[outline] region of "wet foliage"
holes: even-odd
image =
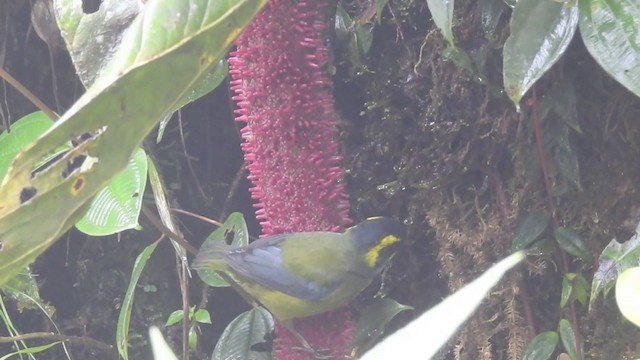
[[[451,343],[450,359],[517,359],[533,336],[558,328],[561,319],[576,320],[587,358],[636,358],[638,329],[623,322],[611,296],[596,301],[590,313],[579,301],[560,307],[564,273],[576,273],[590,281],[597,266],[559,251],[553,232],[561,226],[578,234],[595,259],[614,237],[621,241],[632,237],[640,217],[637,159],[640,155],[640,100],[612,79],[590,57],[580,38],[574,38],[565,54],[524,98],[519,114],[502,89],[502,48],[509,34],[508,21],[511,10],[498,0],[490,22],[483,1],[457,1],[452,31],[457,46],[467,54],[473,66],[461,67],[460,58],[447,52],[447,42],[433,24],[426,1],[390,0],[379,15],[373,9],[377,1],[341,1],[354,23],[372,25],[353,34],[371,45],[363,47],[349,38],[352,34],[332,35],[334,81],[353,218],[385,214],[403,220],[409,231],[409,245],[397,254],[392,268],[353,305],[360,310],[379,291],[421,312],[472,279],[495,262],[510,253],[517,230],[531,213],[548,212],[551,222],[536,238],[537,254],[499,285],[463,331]],[[181,111],[181,122],[171,122],[161,143],[149,142],[145,145],[159,160],[174,206],[219,219],[234,211],[242,211],[248,220],[252,212],[242,160],[238,127],[231,119],[231,103],[225,86]],[[126,232],[120,237],[90,238],[73,231],[34,264],[43,297],[57,310],[55,319],[63,332],[113,344],[118,309],[135,256],[159,234],[143,221],[144,232]],[[46,102],[61,111],[77,98],[82,89],[67,55],[58,47],[49,47],[31,30],[29,3],[24,1],[0,1],[0,64]],[[132,359],[147,353],[146,327],[164,324],[168,315],[181,306],[171,245],[164,243],[142,278],[131,321],[134,333]],[[207,328],[203,338],[215,339],[233,315],[247,308],[232,290],[212,298],[210,308],[223,306],[234,311],[213,315],[213,328]],[[35,109],[16,92],[5,85],[0,91],[2,122],[11,122]],[[51,330],[41,313],[9,309],[23,332]],[[198,245],[211,230],[211,226],[181,216],[187,239]],[[75,358],[115,358],[115,354],[83,343],[72,343],[70,349]],[[202,342],[195,358],[208,358],[215,341]],[[175,349],[180,348],[180,328],[165,329]],[[202,301],[200,284],[191,289],[192,298]],[[399,326],[413,315],[403,311],[394,325]],[[62,353],[53,351],[37,357],[59,359]],[[249,222],[251,234],[259,233],[255,220]],[[53,78],[57,78],[58,100],[53,96]],[[0,353],[8,352],[8,345],[0,343]]]

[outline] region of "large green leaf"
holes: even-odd
[[[237,36],[267,0],[227,0],[223,1],[191,0],[157,0],[146,3],[144,11],[140,13],[123,36],[121,45],[109,64],[88,90],[60,119],[51,129],[17,156],[0,188],[0,285],[31,262],[47,248],[83,214],[86,202],[108,183],[109,179],[125,167],[134,151],[162,117],[175,109],[177,104],[217,63]],[[57,147],[82,135],[82,141],[63,157],[45,169],[35,173],[33,165]]]
[[[125,169],[116,175],[105,188],[101,189],[92,200],[89,208],[85,215],[75,224],[77,229],[91,236],[104,236],[130,229],[139,228],[138,219],[142,204],[142,200],[147,178],[147,156],[143,149],[138,148]]]
[[[265,308],[258,307],[241,314],[229,324],[220,337],[211,356],[211,360],[241,359],[266,360],[272,359],[271,352],[254,351],[256,345],[269,341],[270,334],[274,331],[274,322],[272,317]]]
[[[508,95],[517,106],[524,95],[537,80],[559,59],[566,49],[574,35],[578,22],[578,10],[577,5],[570,2],[547,0],[519,0],[514,8],[510,22],[511,33],[504,46],[503,57],[504,86]]]
[[[590,53],[596,60],[611,76],[639,97],[640,94],[640,6],[637,0],[579,0],[579,27],[585,45]]]

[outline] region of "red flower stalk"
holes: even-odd
[[[328,52],[321,33],[328,27],[324,14],[325,0],[271,0],[237,41],[237,48],[230,59],[231,88],[236,95],[232,97],[237,103],[236,120],[248,123],[242,131],[243,148],[253,186],[251,192],[264,235],[289,232],[325,230],[338,231],[351,221],[348,216],[349,205],[343,181],[344,171],[340,166],[341,158],[337,141],[338,133],[332,93],[332,84],[324,68],[328,61]],[[343,311],[337,320],[335,315],[316,316],[310,321],[300,321],[299,327],[303,336],[315,347],[331,350],[335,358],[342,358],[353,336],[353,324]],[[279,329],[276,344],[276,359],[304,359],[308,356],[288,350],[301,345],[285,329]]]

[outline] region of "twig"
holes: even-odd
[[[55,120],[60,117],[54,112],[43,102],[29,90],[2,68],[0,66],[0,78],[2,78],[6,81],[30,101],[38,108],[46,114],[51,120]]]
[[[191,212],[184,210],[176,208],[170,208],[170,211],[175,212],[181,214],[187,215],[192,217],[206,222],[219,227],[224,225],[223,224],[223,223],[216,220],[211,219]]]
[[[556,211],[555,204],[552,197],[552,189],[550,177],[548,169],[548,164],[544,155],[542,141],[542,132],[537,111],[537,96],[536,87],[535,84],[532,88],[532,99],[533,103],[532,110],[532,119],[538,157],[545,184],[548,205],[552,216],[554,228],[561,227],[556,217]],[[576,338],[577,357],[579,360],[583,359],[581,345],[581,336],[575,308],[575,301],[568,302],[571,316],[573,330]],[[556,247],[560,255],[563,271],[565,274],[569,272],[568,261],[565,252],[560,248]]]
[[[199,192],[203,199],[208,198],[200,182],[193,166],[191,160],[187,151],[185,139],[182,122],[181,112],[182,111],[178,110],[178,125],[181,141],[183,152],[186,159],[187,165],[195,182],[197,188]]]
[[[246,166],[243,164],[237,172],[231,184],[221,212],[218,218],[226,218],[227,214],[227,210],[230,205],[233,198],[239,186],[240,182],[244,177],[246,170]]]
[[[179,268],[179,275],[180,287],[182,299],[182,303],[183,317],[182,322],[183,360],[189,360],[189,331],[190,323],[191,319],[189,319],[190,310],[189,291],[189,277],[188,270],[185,263],[178,260],[177,264]]]
[[[163,234],[170,239],[175,241],[183,247],[190,253],[193,255],[197,255],[197,249],[180,236],[176,234],[165,226],[162,222],[153,212],[143,205],[141,209],[142,212],[153,225]]]

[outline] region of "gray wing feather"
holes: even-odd
[[[267,288],[274,290],[308,301],[316,301],[320,300],[333,291],[338,284],[332,284],[328,286],[321,285],[316,282],[303,279],[289,272],[282,263],[281,250],[277,245],[286,238],[286,234],[280,234],[259,240],[246,247],[228,252],[225,256],[225,260],[230,267],[241,276],[251,281],[253,281]]]

